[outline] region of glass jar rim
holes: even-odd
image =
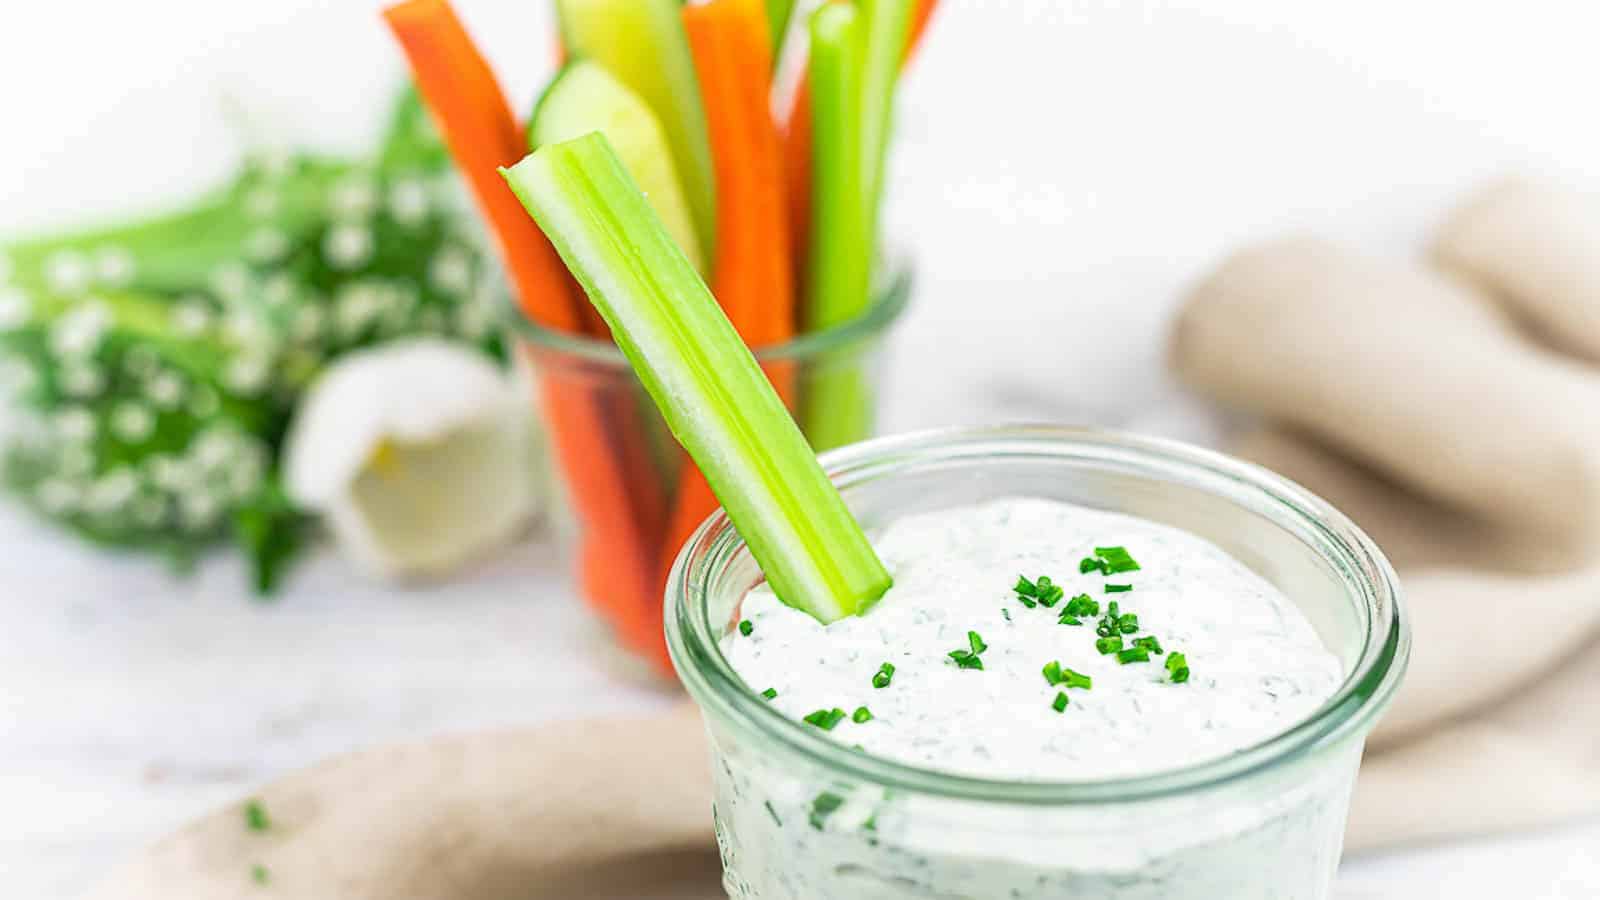
[[[675,560],[665,596],[668,646],[679,676],[704,713],[741,723],[772,745],[805,757],[840,775],[893,789],[970,801],[1041,806],[1095,805],[1155,798],[1204,790],[1245,778],[1287,759],[1310,755],[1367,732],[1392,699],[1409,661],[1411,638],[1395,571],[1374,542],[1347,517],[1301,486],[1261,467],[1181,442],[1100,429],[1045,425],[935,429],[870,440],[822,454],[823,466],[841,487],[891,473],[895,467],[916,461],[942,462],[1045,455],[1101,464],[1143,474],[1180,473],[1241,507],[1247,494],[1257,510],[1282,527],[1292,520],[1320,541],[1312,549],[1335,565],[1366,606],[1366,628],[1361,651],[1336,693],[1307,718],[1287,730],[1227,756],[1176,769],[1096,781],[1003,780],[938,772],[856,752],[783,716],[749,689],[721,653],[718,633],[703,611],[706,582],[744,546],[721,509],[701,525]]]
[[[805,332],[789,340],[751,350],[760,363],[780,362],[813,357],[875,337],[887,331],[906,310],[915,281],[915,267],[907,255],[895,255],[883,266],[868,309],[858,316],[828,328]],[[541,349],[557,352],[588,362],[615,368],[628,368],[629,364],[622,352],[612,341],[551,328],[531,320],[518,309],[509,316],[511,333]]]

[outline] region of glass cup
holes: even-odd
[[[573,556],[582,595],[613,627],[624,645],[668,670],[660,598],[672,559],[694,528],[717,508],[717,503],[679,447],[622,353],[613,343],[545,328],[517,315],[512,333],[515,352],[529,370],[548,435],[556,485],[564,501],[557,529],[563,548]],[[820,450],[870,437],[876,425],[886,338],[908,305],[914,278],[909,264],[886,265],[868,312],[844,324],[754,351],[810,440]]]
[[[708,520],[681,551],[666,593],[668,643],[682,680],[704,713],[713,754],[714,814],[728,896],[742,900],[1319,900],[1330,895],[1362,744],[1399,684],[1411,646],[1394,572],[1373,542],[1342,515],[1303,489],[1261,468],[1179,443],[1074,428],[1017,427],[933,432],[871,441],[825,455],[824,464],[869,531],[902,516],[1007,496],[1043,497],[1143,517],[1205,537],[1270,581],[1301,608],[1348,673],[1336,695],[1294,728],[1229,756],[1182,769],[1113,780],[1044,782],[989,780],[928,771],[858,753],[778,714],[742,682],[720,652],[719,641],[736,622],[741,599],[760,579],[759,569],[723,512]]]

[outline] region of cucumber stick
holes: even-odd
[[[535,107],[529,123],[529,150],[573,139],[594,131],[603,132],[635,182],[639,185],[665,227],[700,273],[706,274],[705,258],[664,132],[656,116],[641,98],[592,60],[581,60],[568,64],[549,85]]]
[[[569,142],[545,145],[503,174],[586,291],[680,442],[695,460],[780,599],[826,622],[863,611],[880,597],[892,580],[762,371],[686,257],[682,254],[601,134],[591,134]]]
[[[557,0],[556,5],[563,40],[572,57],[593,59],[646,102],[657,117],[666,136],[700,244],[708,254],[715,245],[715,184],[706,117],[691,53],[682,21],[680,0]]]

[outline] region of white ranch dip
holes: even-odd
[[[848,747],[925,770],[1003,781],[1092,781],[1169,771],[1233,753],[1289,729],[1337,691],[1343,668],[1299,610],[1274,587],[1206,540],[1154,522],[1046,500],[1009,499],[900,519],[874,543],[895,579],[894,587],[867,613],[824,626],[759,588],[744,598],[740,625],[723,638],[722,651],[746,684],[786,717],[823,723],[804,725]],[[762,764],[759,748],[720,748],[717,813],[730,895],[736,898],[983,898],[1069,898],[1073,900],[1244,900],[1248,898],[1318,898],[1338,855],[1338,840],[1356,749],[1315,773],[1286,768],[1278,783],[1258,790],[1084,810],[954,808],[950,801],[911,797]],[[1111,602],[1137,617],[1137,630],[1120,636],[1124,650],[1153,635],[1163,653],[1124,663],[1096,647]],[[1014,589],[1019,577],[1047,576],[1063,590],[1061,600],[1029,607]],[[1104,547],[1124,547],[1138,570],[1080,572],[1080,561]],[[1081,625],[1062,624],[1062,614],[1079,594],[1099,605],[1099,615],[1078,615]],[[960,666],[950,653],[974,648],[969,632],[978,634],[982,668]],[[1050,662],[1093,680],[1088,688],[1042,674]],[[1187,658],[1188,679],[1178,683],[1166,663],[1174,651]],[[888,662],[893,677],[874,679]]]

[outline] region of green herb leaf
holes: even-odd
[[[1125,548],[1120,546],[1111,547],[1095,547],[1094,551],[1102,565],[1102,571],[1109,574],[1140,570],[1140,566],[1131,556]]]
[[[1120,593],[1129,592],[1133,590],[1132,584],[1105,584],[1105,591],[1108,593]]]
[[[803,721],[814,726],[826,731],[831,731],[848,716],[843,709],[834,708],[830,709],[820,709],[804,717]]]
[[[866,706],[861,706],[856,709],[852,715],[852,721],[856,724],[863,724],[873,719],[873,715]]]
[[[761,696],[769,701],[776,698],[779,695],[775,688],[770,688],[770,687],[762,692]]]
[[[1065,692],[1058,692],[1052,704],[1052,708],[1059,713],[1063,713],[1069,704],[1069,698]]]
[[[879,689],[885,688],[889,686],[895,671],[895,665],[885,661],[874,675],[872,679],[872,684],[874,688]]]
[[[1064,612],[1074,616],[1097,616],[1100,611],[1100,604],[1087,594],[1079,594],[1069,600]]]
[[[979,634],[974,631],[968,631],[969,644],[971,648],[971,652],[975,655],[983,653],[988,648]]]
[[[1052,660],[1043,667],[1042,673],[1045,679],[1050,686],[1055,686],[1061,683],[1064,679],[1061,664],[1057,661]]]
[[[268,831],[271,827],[271,821],[262,803],[257,799],[250,799],[244,806],[244,816],[246,827],[251,831],[260,832]]]
[[[1036,585],[1024,576],[1019,576],[1018,581],[1013,590],[1018,596],[1023,597],[1034,598],[1038,596],[1038,589]]]
[[[1166,668],[1173,683],[1184,683],[1189,679],[1190,673],[1185,654],[1177,651],[1168,656],[1166,663]]]
[[[1163,649],[1158,639],[1152,635],[1148,635],[1134,640],[1134,646],[1143,648],[1156,655],[1162,655]]]
[[[1107,655],[1121,651],[1123,648],[1123,638],[1119,635],[1099,638],[1096,643],[1096,647],[1100,654]]]
[[[739,621],[738,628],[741,635],[748,636],[753,632],[753,624],[749,619]]]
[[[1091,676],[1085,675],[1069,668],[1063,667],[1062,672],[1063,680],[1067,687],[1071,688],[1092,689],[1092,680]]]
[[[956,662],[958,668],[980,670],[984,668],[981,657],[968,650],[954,650],[947,655]]]
[[[1082,620],[1073,615],[1068,612],[1064,612],[1058,620],[1058,624],[1077,626],[1083,625]]]
[[[1148,662],[1150,658],[1149,652],[1145,649],[1141,647],[1134,647],[1119,651],[1116,655],[1119,664],[1126,664],[1138,662]]]
[[[824,823],[828,816],[839,809],[844,804],[844,798],[834,793],[825,791],[817,795],[812,801],[809,822],[812,827],[820,831],[824,829]]]

